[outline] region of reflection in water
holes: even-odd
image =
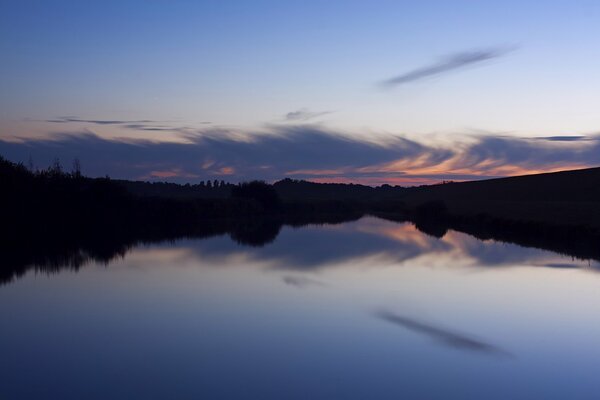
[[[375,218],[364,218],[359,221],[337,225],[307,226],[300,229],[284,229],[274,243],[261,247],[251,247],[237,246],[226,240],[188,241],[185,245],[200,259],[209,259],[222,263],[235,259],[268,264],[270,269],[292,271],[302,273],[315,273],[325,269],[352,264],[403,264],[423,260],[423,264],[432,264],[447,262],[452,265],[452,260],[461,259],[466,266],[491,268],[519,266],[517,265],[553,266],[564,262],[565,258],[572,259],[551,252],[488,240],[482,241],[462,233],[450,231],[442,238],[438,239],[421,232],[412,224],[387,221]],[[582,268],[588,268],[589,262],[573,260],[570,264]]]
[[[318,280],[306,277],[300,276],[291,276],[287,275],[282,277],[282,281],[286,284],[294,287],[303,288],[311,286],[327,286],[322,282],[318,281]]]
[[[236,219],[220,219],[208,221],[196,226],[191,230],[185,227],[180,230],[175,229],[166,232],[142,231],[125,227],[116,232],[92,231],[83,236],[75,235],[71,237],[49,236],[41,238],[33,237],[22,241],[6,243],[0,239],[0,252],[2,256],[0,267],[0,284],[9,282],[21,276],[31,269],[47,273],[59,272],[63,268],[77,271],[85,264],[94,261],[106,264],[124,255],[133,248],[140,245],[163,242],[170,242],[183,238],[193,238],[200,239],[224,235],[228,235],[236,243],[247,246],[260,247],[275,241],[283,225],[301,226],[309,224],[332,224],[350,221],[359,218],[354,214],[340,216],[293,216],[288,220],[267,217]]]
[[[432,254],[460,255],[472,259],[474,264],[485,267],[514,265],[524,263],[556,268],[596,267],[597,263],[588,261],[567,263],[554,260],[551,252],[490,240],[483,241],[457,231],[447,231],[441,238],[420,230],[418,225],[404,222],[394,222],[366,216],[358,222],[348,223],[340,218],[322,222],[318,225],[307,225],[310,221],[294,221],[293,234],[281,235],[282,221],[259,219],[208,227],[190,238],[201,238],[217,237],[227,234],[235,242],[244,246],[240,247],[233,243],[215,243],[204,240],[194,241],[191,247],[200,257],[229,257],[233,254],[243,253],[247,258],[267,260],[277,264],[277,268],[296,270],[315,270],[357,259],[372,257],[402,262]],[[42,243],[27,243],[21,248],[12,247],[4,250],[2,264],[0,268],[0,285],[23,275],[30,269],[46,273],[55,273],[64,268],[77,271],[83,266],[94,261],[108,265],[115,259],[122,257],[135,246],[164,241],[173,242],[177,237],[161,239],[143,240],[116,238],[107,236],[91,242],[72,244],[52,240]],[[308,282],[301,283],[295,278],[286,280],[289,285],[308,286]]]
[[[547,251],[476,238],[449,229],[441,238],[421,232],[414,224],[365,218],[341,224],[293,226],[256,221],[239,224],[234,233],[231,226],[178,240],[141,243],[133,241],[90,242],[65,252],[13,251],[7,259],[21,268],[3,267],[3,271],[21,276],[0,288],[0,315],[5,322],[0,330],[0,397],[12,399],[119,399],[142,398],[224,399],[483,399],[587,399],[600,391],[596,371],[600,364],[600,274],[588,273],[599,266]],[[364,312],[380,305],[387,311],[402,308],[402,314],[389,311]],[[497,357],[511,357],[509,362],[498,362]],[[31,271],[49,273],[41,277]]]
[[[498,347],[488,343],[483,342],[465,335],[454,332],[420,321],[393,313],[385,310],[380,310],[373,315],[383,320],[429,337],[447,346],[460,350],[476,352],[499,356],[507,356],[511,354]]]
[[[568,269],[572,269],[581,268],[582,266],[577,264],[571,263],[547,263],[542,265],[545,267],[551,268]]]

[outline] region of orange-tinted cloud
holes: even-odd
[[[176,168],[168,170],[155,170],[151,171],[146,175],[139,177],[139,179],[143,179],[162,178],[164,179],[169,178],[185,178],[189,179],[198,178],[198,175],[184,171],[179,168]]]
[[[164,178],[175,177],[179,175],[177,172],[173,171],[151,171],[149,175],[149,176],[154,177]]]
[[[214,173],[217,175],[232,175],[235,173],[235,169],[232,167],[221,167]]]
[[[84,174],[129,179],[157,179],[184,182],[191,182],[217,176],[227,176],[230,181],[261,179],[272,181],[287,177],[325,182],[361,183],[371,185],[414,185],[438,183],[445,180],[459,181],[588,167],[600,164],[600,138],[595,136],[532,138],[493,136],[465,137],[452,143],[426,144],[402,137],[387,137],[378,142],[372,138],[368,140],[325,130],[312,126],[273,127],[269,133],[248,134],[208,131],[201,135],[186,137],[185,143],[106,139],[90,134],[56,136],[51,140],[32,139],[15,142],[0,140],[0,154],[12,160],[27,162],[30,156],[37,166],[46,166],[57,156],[68,166],[73,158],[81,159]]]

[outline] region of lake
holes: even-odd
[[[86,256],[77,268],[64,267],[59,260],[32,268],[0,286],[0,399],[517,399],[596,399],[600,390],[600,264],[546,251],[493,241],[484,241],[450,230],[441,239],[424,234],[411,225],[368,217],[341,224],[283,227],[274,241],[263,246],[239,245],[227,235],[136,246],[108,261]]]

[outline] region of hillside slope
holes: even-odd
[[[409,189],[398,195],[410,210],[421,204],[433,201],[443,201],[451,215],[474,216],[480,214],[510,220],[540,222],[555,225],[585,226],[600,229],[600,168],[575,170],[469,182],[443,184]]]

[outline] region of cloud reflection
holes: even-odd
[[[494,345],[482,341],[469,336],[438,327],[428,323],[403,316],[385,310],[381,310],[374,313],[377,318],[426,336],[446,346],[464,351],[481,353],[489,355],[500,356],[512,356],[508,352]]]
[[[296,287],[301,289],[312,286],[326,286],[324,283],[314,279],[302,276],[297,276],[287,275],[282,277],[282,281],[287,285]]]
[[[170,250],[174,248],[184,250],[187,256],[199,263],[219,266],[243,263],[260,265],[267,270],[277,274],[283,273],[282,283],[300,288],[328,285],[310,277],[317,271],[346,267],[369,268],[380,266],[431,268],[437,265],[451,265],[467,269],[507,268],[525,265],[549,268],[579,268],[591,271],[599,271],[600,267],[596,261],[579,261],[548,251],[490,240],[482,241],[463,233],[449,231],[441,240],[425,234],[409,223],[400,223],[368,217],[359,220],[335,225],[308,225],[301,228],[276,225],[256,225],[252,230],[235,232],[224,229],[215,229],[203,239],[181,239],[174,243],[168,235],[162,240],[169,240],[164,244],[154,244],[159,249]],[[83,244],[71,244],[63,243],[55,249],[41,246],[39,252],[32,252],[30,248],[24,249],[12,248],[3,255],[9,266],[0,271],[0,283],[9,281],[24,274],[29,268],[36,267],[43,271],[54,272],[64,268],[78,269],[85,264],[92,261],[108,264],[139,244],[135,241],[115,240],[88,241]]]
[[[564,257],[545,250],[524,247],[492,240],[482,241],[463,233],[450,231],[441,239],[430,236],[420,231],[411,223],[399,223],[371,217],[365,217],[360,220],[337,225],[313,226],[305,226],[300,229],[283,227],[274,241],[268,245],[250,248],[238,246],[227,237],[213,238],[201,241],[190,241],[185,244],[201,259],[209,259],[216,264],[227,263],[227,259],[242,259],[268,265],[270,269],[289,272],[288,276],[302,276],[295,273],[306,273],[351,265],[392,265],[402,266],[409,262],[413,265],[430,265],[432,259],[440,260],[461,258],[464,268],[507,268],[516,265],[554,266],[565,262]],[[587,267],[588,263],[581,261],[579,268]]]

